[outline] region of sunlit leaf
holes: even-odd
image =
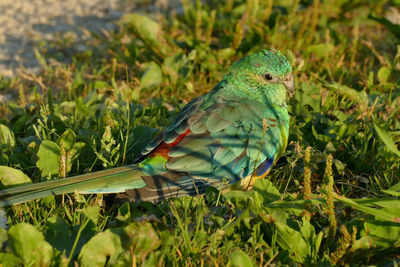
[[[12,226],[8,232],[8,239],[12,250],[16,255],[22,259],[26,265],[37,266],[49,266],[53,256],[53,248],[45,241],[42,233],[38,231],[35,227],[29,224],[25,223],[22,223]]]
[[[31,179],[27,176],[20,170],[5,166],[0,166],[0,181],[2,185],[6,187],[14,185],[22,184],[27,183],[31,183]]]
[[[11,148],[15,146],[15,139],[14,134],[6,125],[0,124],[0,149],[2,145],[6,145]]]
[[[303,262],[310,253],[309,246],[304,239],[301,233],[293,228],[289,226],[287,221],[288,215],[287,213],[277,211],[270,214],[266,214],[263,218],[267,223],[272,223],[277,232],[276,240],[282,248],[288,250],[292,258],[299,262]]]
[[[308,53],[312,53],[314,54],[316,58],[321,59],[325,57],[326,57],[326,55],[332,52],[334,48],[334,45],[330,43],[324,44],[326,43],[322,43],[320,44],[316,44],[308,46],[306,50]]]
[[[41,143],[39,150],[37,154],[38,158],[39,158],[36,164],[37,168],[38,167],[42,174],[42,176],[46,176],[50,175],[57,174],[59,170],[60,156],[60,147],[55,143],[51,141],[47,140],[46,140]]]
[[[124,230],[124,235],[130,239],[129,243],[130,243],[133,249],[133,253],[135,254],[137,258],[144,260],[148,254],[152,251],[156,249],[160,246],[161,242],[155,230],[150,223],[146,222],[139,225],[135,224],[131,224],[127,226]]]
[[[162,34],[162,29],[160,25],[156,22],[148,17],[137,13],[132,13],[124,15],[121,19],[122,23],[131,25],[136,35],[151,49],[161,56],[165,56],[168,52],[169,48],[166,44],[166,42]]]
[[[361,238],[355,242],[354,247],[357,249],[362,249],[369,250],[379,248],[384,249],[400,250],[400,223],[388,223],[387,221],[373,220],[368,219],[364,224],[364,229],[361,233]]]
[[[385,67],[381,67],[378,71],[377,75],[378,79],[381,84],[385,84],[387,82],[391,72],[390,69],[384,66]]]
[[[59,216],[55,216],[48,219],[46,223],[44,234],[45,240],[55,248],[61,252],[65,251],[65,255],[69,255],[75,240],[70,231],[69,225]]]
[[[64,147],[65,150],[68,151],[75,145],[76,141],[76,135],[72,130],[68,129],[62,134],[58,141],[58,144],[63,147]]]
[[[400,152],[391,138],[388,133],[378,126],[376,122],[374,120],[374,128],[376,132],[381,140],[386,145],[387,149],[395,154],[400,157]]]
[[[348,97],[348,98],[361,104],[366,104],[368,103],[368,99],[367,95],[365,91],[358,91],[343,84],[335,83],[331,84],[327,84],[328,87],[334,90],[340,94]]]
[[[243,251],[239,250],[235,250],[229,254],[230,263],[235,267],[249,267],[253,266],[253,265],[249,257]]]
[[[351,207],[359,210],[371,215],[375,216],[380,219],[392,222],[395,222],[400,224],[400,218],[396,216],[396,214],[389,212],[388,211],[370,207],[356,202],[351,199],[335,194],[335,199]]]
[[[9,253],[4,253],[0,252],[0,261],[3,266],[22,266],[24,262],[22,262],[24,261],[13,254]]]
[[[141,83],[140,84],[141,88],[146,88],[159,85],[162,81],[162,73],[160,67],[154,62],[150,62],[147,66],[143,75],[141,79]]]
[[[115,228],[107,230],[96,235],[88,242],[83,246],[81,251],[78,257],[80,262],[81,266],[105,266],[106,263],[112,263],[116,261],[119,255],[124,251],[122,247],[121,240],[119,235],[123,233],[121,228]]]

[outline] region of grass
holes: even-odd
[[[4,266],[23,265],[88,265],[92,266],[115,265],[259,266],[280,265],[378,265],[397,266],[400,258],[400,151],[400,64],[399,27],[383,17],[389,6],[399,5],[399,0],[349,1],[345,0],[307,1],[235,1],[184,1],[182,12],[176,12],[171,16],[160,14],[152,18],[134,13],[125,16],[117,32],[107,32],[87,42],[87,51],[70,54],[71,39],[49,44],[38,44],[38,58],[42,62],[43,72],[38,75],[25,74],[12,79],[0,78],[0,92],[12,90],[19,93],[16,100],[0,105],[0,179],[3,184],[15,184],[28,181],[39,182],[123,165],[133,160],[152,136],[169,124],[178,111],[191,99],[208,91],[220,80],[235,60],[264,48],[275,48],[287,54],[293,63],[297,90],[289,105],[291,124],[288,149],[267,178],[256,183],[253,192],[232,191],[224,195],[210,187],[204,196],[173,199],[156,205],[149,203],[114,205],[111,196],[86,196],[68,195],[48,198],[5,208],[8,229],[0,228],[0,261]],[[67,55],[71,63],[67,65],[60,63]]]

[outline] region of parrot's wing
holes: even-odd
[[[219,99],[210,104],[205,102],[201,97],[189,103],[180,113],[169,127],[151,143],[147,146],[143,154],[147,154],[148,158],[141,165],[143,169],[155,170],[154,173],[148,171],[148,176],[142,178],[148,186],[142,189],[127,192],[130,198],[150,199],[149,195],[156,194],[155,199],[165,198],[174,196],[193,195],[204,192],[205,188],[210,185],[222,187],[235,183],[253,174],[259,176],[268,171],[277,157],[286,148],[288,133],[288,116],[286,108],[272,105],[266,107],[245,99],[241,101],[230,102]],[[163,162],[162,171],[155,166],[157,162]]]
[[[176,142],[180,137],[183,134],[187,131],[188,127],[188,119],[190,118],[199,112],[199,108],[205,100],[200,97],[194,99],[185,106],[179,113],[175,118],[171,125],[165,130],[160,134],[153,139],[145,148],[142,152],[142,157],[137,160],[136,163],[140,162],[147,156],[156,150],[160,145],[164,143],[168,144]]]
[[[232,184],[253,174],[260,165],[264,170],[269,162],[267,169],[272,165],[277,155],[283,151],[287,144],[288,128],[288,116],[285,108],[277,106],[262,107],[251,101],[245,100],[241,101],[231,102],[218,101],[203,110],[199,109],[178,127],[179,131],[188,134],[168,151],[169,158],[166,164],[166,169],[178,172],[186,172],[190,176],[194,178],[223,181]]]

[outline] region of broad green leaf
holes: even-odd
[[[65,150],[68,151],[72,149],[76,142],[76,135],[72,130],[68,129],[62,134],[57,143],[58,143],[60,147],[64,147]]]
[[[76,103],[72,101],[64,101],[66,102],[62,102],[59,106],[58,104],[55,109],[56,111],[59,110],[58,113],[63,114],[74,114],[76,107]]]
[[[61,252],[65,251],[65,255],[69,255],[75,240],[70,231],[69,225],[62,218],[58,216],[54,216],[49,218],[46,222],[44,234],[45,240],[55,248]]]
[[[320,59],[325,58],[327,54],[329,54],[333,51],[334,47],[334,45],[330,43],[326,44],[324,43],[320,43],[322,44],[317,44],[308,46],[306,50],[308,53],[312,53],[314,54],[316,58]]]
[[[336,135],[336,140],[341,140],[346,137],[353,134],[356,129],[356,126],[353,124],[349,124],[342,122],[335,122],[332,129],[330,131],[329,129],[329,134]]]
[[[77,159],[82,152],[86,144],[82,142],[77,142],[79,143],[75,143],[75,145],[66,153],[67,155],[67,170],[68,172],[71,171],[72,165],[75,159]]]
[[[389,194],[393,196],[400,197],[400,192],[388,190],[380,190],[383,192],[387,194]]]
[[[400,223],[400,201],[397,199],[391,199],[375,198],[377,199],[373,199],[373,205],[379,208],[383,208],[381,210],[390,214],[395,217],[395,221],[399,223]],[[394,193],[395,197],[397,192],[389,191]],[[400,196],[400,194],[397,195]]]
[[[7,236],[7,230],[5,229],[6,227],[5,222],[3,226],[3,222],[0,222],[0,245],[1,247],[3,243],[7,241],[8,237]],[[5,215],[5,211],[4,210],[0,210],[0,217],[3,217]],[[1,219],[2,221],[2,218]]]
[[[323,236],[323,232],[321,230],[316,236],[315,229],[310,222],[305,219],[303,216],[300,231],[304,239],[309,245],[309,254],[310,258],[314,260],[314,263],[318,258],[318,253],[322,240]]]
[[[253,190],[259,193],[263,198],[265,203],[267,203],[275,201],[280,199],[281,195],[279,191],[273,184],[269,179],[259,179],[259,180],[255,182]]]
[[[36,165],[39,169],[41,172],[42,176],[46,176],[50,175],[57,174],[59,170],[60,158],[60,147],[55,143],[51,141],[47,140],[44,140],[40,145],[37,155],[39,159],[36,163]]]
[[[378,70],[377,77],[379,81],[381,84],[385,84],[387,82],[391,72],[390,69],[384,66],[385,67],[382,67]]]
[[[324,201],[323,201],[319,199],[312,199],[308,200],[279,200],[266,204],[265,205],[266,208],[273,210],[285,211],[296,216],[301,216],[304,212],[305,207],[310,204],[315,205],[319,205],[324,204]]]
[[[275,228],[277,235],[276,239],[278,243],[283,249],[288,250],[290,254],[293,259],[299,262],[304,262],[309,254],[309,246],[304,239],[301,233],[288,225],[288,220],[287,222],[288,214],[280,211],[276,211],[271,214],[266,214],[262,216],[263,220],[268,223],[272,223]]]
[[[77,142],[79,143],[75,143],[75,144],[67,153],[69,160],[72,161],[79,157],[79,156],[82,152],[86,144],[82,142]]]
[[[9,253],[4,253],[0,252],[0,265],[3,266],[23,266],[23,264],[24,262],[19,258],[13,254]]]
[[[249,257],[243,251],[239,250],[235,250],[229,254],[229,259],[232,266],[237,267],[249,267],[253,266],[253,265]]]
[[[124,235],[130,238],[129,245],[133,247],[133,252],[138,259],[145,259],[149,252],[153,251],[159,247],[161,243],[161,241],[158,236],[156,232],[151,224],[146,222],[142,224],[137,224],[133,223],[124,228]]]
[[[106,263],[111,264],[117,260],[119,256],[124,250],[122,247],[120,236],[123,232],[122,228],[113,228],[97,234],[86,243],[82,248],[78,258],[81,266],[105,266]]]
[[[319,134],[315,128],[314,124],[313,126],[312,124],[312,131],[313,135],[317,140],[322,142],[324,143],[328,143],[331,138],[331,137],[325,134]]]
[[[162,73],[166,74],[166,75],[173,85],[176,85],[178,81],[184,77],[188,72],[188,58],[183,54],[175,54],[165,58],[163,64],[161,65]]]
[[[387,221],[373,220],[368,219],[364,224],[364,229],[361,233],[361,238],[354,243],[354,248],[359,249],[371,250],[394,249],[400,250],[400,224],[392,223],[388,223]]]
[[[87,206],[89,207],[85,207],[82,211],[82,213],[96,225],[97,225],[98,220],[100,215],[100,207],[98,206]]]
[[[318,112],[320,111],[321,99],[320,87],[318,86],[314,83],[309,84],[309,83],[302,82],[299,87],[296,91],[295,97],[298,102],[293,107],[293,112],[300,115],[305,116],[309,113],[308,109],[310,109],[307,107],[311,107],[314,112]]]
[[[79,97],[75,99],[75,113],[79,116],[77,117],[84,118],[92,116],[88,106],[84,101],[83,97]]]
[[[365,91],[358,91],[345,85],[337,83],[332,83],[334,84],[326,84],[326,86],[334,90],[338,93],[342,95],[347,96],[348,98],[361,104],[367,104],[368,102],[368,97]]]
[[[97,80],[93,82],[93,85],[94,89],[104,89],[110,87],[109,83],[106,82],[101,80]]]
[[[396,146],[396,145],[392,139],[387,132],[380,128],[374,120],[374,128],[379,137],[383,142],[385,144],[389,151],[393,152],[395,154],[400,157],[400,152]]]
[[[334,158],[333,162],[339,174],[342,175],[344,172],[346,167],[346,163],[343,163],[342,161],[335,159]]]
[[[224,197],[234,203],[235,207],[238,208],[243,208],[245,207],[241,205],[245,205],[247,206],[250,201],[254,201],[255,196],[255,192],[251,191],[233,190],[229,190],[228,192],[224,193]]]
[[[140,88],[147,88],[159,85],[161,83],[162,79],[162,74],[161,69],[158,64],[154,62],[151,62],[147,64],[145,71],[141,78]]]
[[[14,185],[24,184],[27,183],[31,183],[31,179],[27,176],[20,170],[5,166],[0,166],[0,183],[6,187]]]
[[[364,223],[365,230],[367,230],[369,235],[383,237],[381,238],[385,239],[390,242],[395,243],[397,242],[397,244],[400,248],[400,224],[390,224],[386,223],[382,224],[383,222],[384,221],[376,220],[369,220]]]
[[[132,26],[133,30],[138,37],[151,49],[159,55],[164,57],[168,52],[169,48],[162,34],[162,29],[160,25],[156,22],[148,17],[137,13],[125,14],[121,19],[122,23],[128,24]]]
[[[387,189],[387,190],[394,191],[400,191],[400,182],[398,183]]]
[[[218,50],[217,55],[218,59],[228,59],[233,56],[234,56],[236,52],[233,48],[227,47],[229,48],[225,48]]]
[[[15,254],[22,259],[26,265],[35,266],[49,266],[53,257],[53,248],[45,241],[42,233],[37,230],[34,226],[26,223],[21,223],[16,225],[12,226],[8,232],[8,239],[10,247]]]
[[[118,214],[115,218],[119,221],[124,222],[129,222],[127,221],[131,220],[132,216],[130,207],[130,203],[126,202],[125,201],[118,209]]]
[[[5,145],[11,148],[15,146],[15,139],[14,134],[6,125],[0,124],[0,149],[2,145]]]
[[[394,208],[396,212],[392,213],[395,214],[399,214],[400,217],[400,201],[396,200],[398,199],[377,198],[362,198],[360,199],[353,199],[353,201],[359,204],[366,205],[370,206],[371,207]]]
[[[365,205],[357,203],[351,199],[335,194],[335,199],[351,207],[362,211],[368,214],[375,216],[376,218],[392,222],[395,222],[400,224],[400,218],[396,216],[396,214],[386,211],[388,210],[383,210],[369,207]]]
[[[278,232],[278,236],[277,240],[281,247],[289,251],[295,261],[304,262],[308,254],[308,244],[304,240],[299,232],[291,228],[285,223],[279,222],[275,222],[275,226]]]

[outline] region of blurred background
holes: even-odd
[[[22,69],[29,72],[39,73],[40,69],[40,65],[36,58],[34,49],[39,43],[55,41],[58,39],[68,38],[73,44],[72,49],[77,51],[81,51],[85,49],[84,41],[90,38],[90,32],[100,34],[102,30],[116,30],[115,22],[125,13],[135,10],[140,10],[144,12],[155,12],[165,6],[167,2],[178,2],[176,1],[147,1],[125,0],[92,0],[88,1],[82,0],[71,0],[67,1],[57,0],[1,0],[0,5],[0,75],[10,77],[14,76]]]

